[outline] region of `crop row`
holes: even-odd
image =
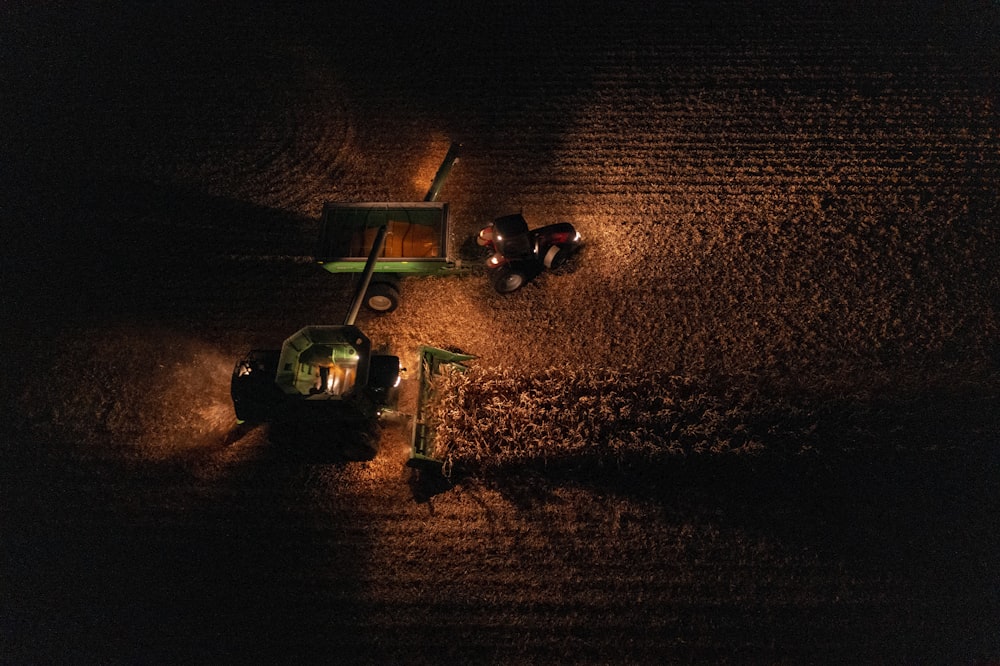
[[[885,419],[884,405],[860,395],[819,398],[815,396],[780,396],[754,376],[728,377],[725,381],[676,376],[662,371],[561,366],[529,371],[506,368],[482,368],[463,373],[448,373],[436,378],[430,413],[436,434],[435,453],[468,473],[487,473],[510,467],[565,468],[658,465],[705,454],[747,456],[842,455],[859,446],[869,453],[897,444],[893,437],[912,447],[928,440],[912,425],[923,417],[905,413],[913,406],[896,402],[894,418]],[[825,447],[834,441],[837,454]],[[939,439],[930,442],[937,447],[945,443]]]

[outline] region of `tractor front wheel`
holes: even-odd
[[[504,265],[497,269],[492,278],[493,285],[496,291],[500,293],[511,293],[519,289],[527,282],[527,277],[525,273],[508,265]]]

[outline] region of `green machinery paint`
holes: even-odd
[[[445,275],[463,271],[461,261],[453,256],[449,248],[450,234],[449,205],[436,200],[460,153],[461,143],[452,143],[422,202],[325,202],[320,221],[320,234],[314,257],[324,270],[334,274],[362,272],[377,229],[387,227],[387,237],[374,268],[373,284],[363,304],[374,312],[392,312],[400,303],[399,282],[403,277],[419,275]]]

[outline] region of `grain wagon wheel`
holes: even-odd
[[[365,297],[365,304],[368,309],[379,314],[384,314],[389,313],[397,309],[400,303],[400,294],[398,288],[391,284],[383,282],[378,282],[370,285]]]

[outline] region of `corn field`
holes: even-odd
[[[0,2],[0,312],[0,401],[0,663],[50,663],[669,664],[998,663],[1000,421],[1000,8],[994,0],[540,1],[402,3],[388,0],[294,3],[44,3]],[[420,344],[476,355],[467,372],[436,376],[430,412],[436,455],[454,464],[450,481],[413,471],[405,429],[386,423],[375,460],[350,464],[266,428],[238,429],[228,388],[233,365],[248,349],[274,349],[302,326],[343,323],[352,284],[315,266],[313,255],[323,202],[419,201],[452,140],[465,147],[438,199],[450,204],[453,254],[479,267],[472,236],[495,217],[521,212],[532,227],[568,220],[582,233],[585,248],[570,263],[505,296],[495,293],[483,272],[403,280],[400,309],[357,321],[372,343],[402,357],[409,414]]]

